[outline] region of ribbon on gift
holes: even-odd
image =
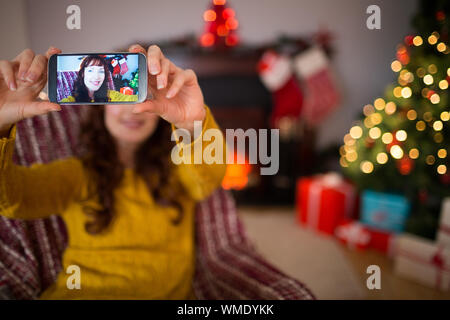
[[[441,288],[442,284],[443,272],[450,272],[450,268],[446,267],[444,258],[442,254],[443,247],[438,246],[437,250],[430,260],[423,259],[423,258],[413,253],[409,252],[405,250],[397,250],[398,255],[401,255],[409,259],[417,262],[426,264],[430,264],[437,268],[436,282],[435,284],[436,288]]]
[[[345,225],[338,226],[335,231],[336,236],[340,239],[344,240],[346,242],[348,247],[353,248],[358,246],[363,247],[367,246],[370,242],[371,238],[371,234],[364,226],[356,222],[352,222]]]
[[[341,175],[334,173],[326,173],[328,174],[317,175],[315,179],[311,182],[308,195],[307,225],[313,229],[318,229],[320,215],[321,191],[325,188],[335,188],[336,191],[345,195],[345,216],[350,217],[353,210],[355,194],[354,189],[351,185],[345,182]]]

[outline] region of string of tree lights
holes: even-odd
[[[430,206],[436,206],[440,199],[450,195],[450,168],[449,153],[450,131],[448,127],[450,116],[448,89],[450,78],[450,48],[448,38],[449,24],[447,4],[443,1],[438,3],[437,10],[433,11],[430,19],[426,16],[416,17],[415,22],[418,32],[414,35],[407,35],[396,51],[396,58],[391,64],[391,69],[395,72],[397,79],[396,83],[389,85],[384,96],[365,106],[360,120],[355,123],[344,137],[344,143],[340,149],[340,164],[345,172],[356,184],[359,188],[403,193],[416,203],[416,216],[420,214],[434,224],[437,218],[426,215],[431,214]],[[430,13],[428,9],[421,14]],[[431,197],[436,200],[430,202]]]
[[[205,22],[205,29],[200,38],[200,45],[203,47],[235,47],[239,42],[239,38],[236,31],[239,25],[235,12],[232,8],[227,7],[227,3],[226,0],[213,0],[211,8],[205,11],[203,15],[203,18]]]

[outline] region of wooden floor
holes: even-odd
[[[366,272],[368,265],[378,265],[381,270],[381,290],[368,290],[367,294],[369,299],[424,299],[428,300],[431,299],[435,300],[450,299],[450,292],[441,292],[432,288],[427,287],[410,280],[401,278],[393,273],[394,263],[392,259],[387,257],[386,255],[374,250],[358,251],[349,249],[343,246],[343,251],[349,262],[352,264],[357,275],[362,281],[366,281],[369,275]]]
[[[295,210],[291,207],[253,207],[239,207],[238,211],[243,221],[250,239],[256,244],[257,249],[272,263],[286,273],[314,286],[321,295],[317,298],[346,299],[450,299],[450,292],[442,292],[407,279],[402,278],[394,274],[394,261],[383,253],[372,250],[359,250],[350,249],[339,243],[331,236],[325,237],[312,231],[303,229],[295,223]],[[369,290],[366,286],[366,282],[369,275],[366,268],[370,265],[378,265],[381,270],[381,290]],[[332,282],[340,282],[336,285],[328,284]],[[344,293],[346,285],[348,290]],[[314,271],[321,268],[320,272]],[[345,261],[336,261],[341,259]]]

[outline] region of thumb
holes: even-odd
[[[165,108],[162,104],[149,100],[145,101],[145,102],[138,104],[134,107],[132,111],[133,113],[152,112],[156,113],[160,115],[164,114],[165,110]]]
[[[36,101],[38,102],[32,102],[28,104],[20,106],[19,108],[22,108],[20,114],[21,114],[23,118],[28,118],[39,115],[42,115],[52,111],[60,111],[61,109],[60,105],[53,103]]]

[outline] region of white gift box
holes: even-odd
[[[444,291],[450,290],[450,248],[445,247],[429,240],[416,236],[407,234],[403,234],[396,237],[394,258],[395,262],[394,270],[397,275],[414,280],[422,284]]]
[[[439,226],[437,237],[437,241],[438,243],[447,247],[450,248],[450,197],[443,199]]]

